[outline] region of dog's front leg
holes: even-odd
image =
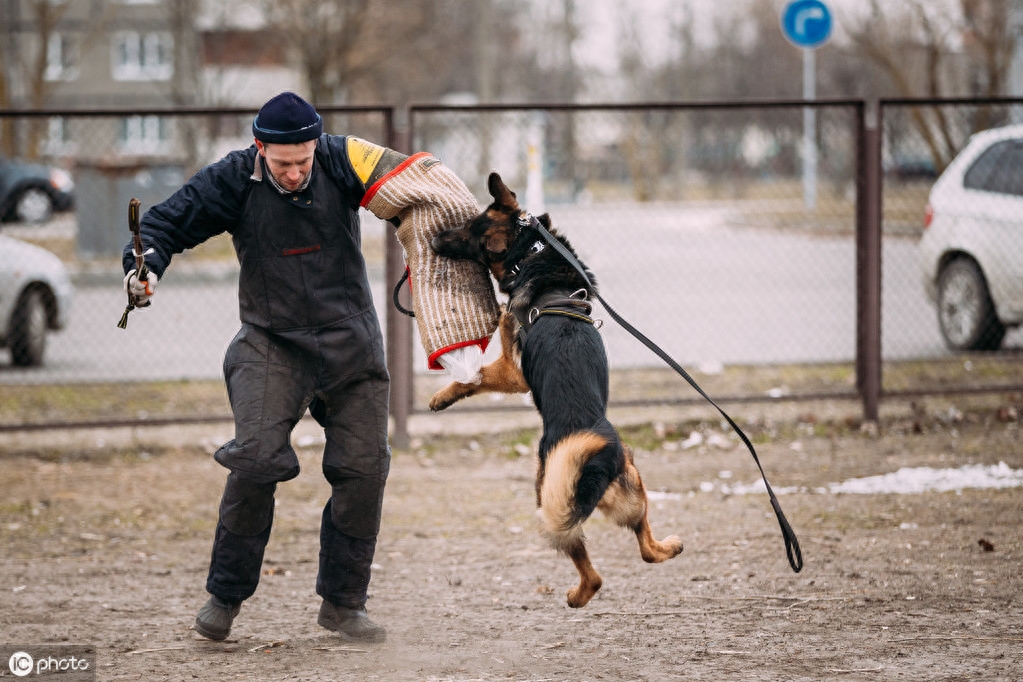
[[[525,393],[529,390],[516,357],[515,348],[515,335],[517,328],[517,321],[514,316],[506,311],[502,315],[499,324],[500,338],[502,346],[502,353],[496,360],[482,368],[480,382],[476,384],[465,384],[454,381],[436,393],[431,399],[429,406],[432,411],[441,411],[460,400],[484,392]]]

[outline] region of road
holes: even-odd
[[[814,363],[851,361],[855,354],[855,245],[851,236],[821,236],[735,227],[734,209],[727,204],[698,204],[680,211],[677,205],[614,208],[605,205],[551,207],[555,224],[597,276],[602,294],[617,311],[686,367],[701,368],[732,364]],[[39,383],[138,379],[195,379],[219,377],[224,350],[237,330],[236,272],[230,267],[211,272],[171,268],[149,309],[132,312],[126,331],[115,327],[125,305],[118,278],[78,280],[69,328],[50,337],[45,367],[29,370],[12,368],[7,358],[0,358],[0,383]],[[887,360],[937,357],[947,355],[937,329],[933,307],[925,298],[917,274],[915,241],[890,237],[883,244],[883,355]],[[594,316],[605,319],[602,329],[613,368],[656,365],[661,361],[612,321],[598,304]],[[371,264],[374,295],[383,321],[383,306],[390,305],[391,284],[382,282],[382,266]],[[383,228],[371,221],[366,228],[366,239],[378,238]],[[1017,329],[1007,339],[1007,345],[1023,346],[1023,334]],[[417,344],[415,368],[425,368],[425,356]]]

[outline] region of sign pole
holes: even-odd
[[[782,32],[793,45],[801,49],[803,58],[803,98],[807,103],[816,100],[815,49],[826,42],[830,36],[832,21],[830,11],[822,0],[792,0],[783,8],[780,20]],[[817,171],[818,153],[816,127],[816,107],[806,106],[803,111],[804,132],[802,145],[804,205],[807,211],[815,211],[817,200]]]
[[[804,107],[803,113],[804,125],[803,154],[803,191],[805,208],[809,211],[815,210],[817,197],[817,170],[818,152],[816,130],[816,107]],[[815,49],[803,48],[803,100],[808,101],[814,101],[816,97],[815,78]]]

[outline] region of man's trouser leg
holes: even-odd
[[[264,552],[270,536],[273,518],[275,483],[257,483],[231,472],[228,477],[221,503],[206,588],[209,593],[225,601],[235,603],[243,601],[254,594],[259,581]]]
[[[361,608],[365,604],[381,515],[384,487],[390,464],[390,451],[387,441],[388,379],[385,372],[372,374],[333,393],[338,398],[325,400],[324,424],[327,438],[323,463],[323,473],[332,486],[331,498],[325,506],[321,521],[321,543],[316,592],[328,602],[349,608]]]
[[[220,448],[213,457],[230,471],[221,504],[207,585],[208,592],[226,601],[238,602],[252,595],[258,583],[264,553],[272,524],[276,483],[294,478],[299,472],[298,458],[290,443],[291,432],[301,416],[305,398],[312,390],[312,382],[305,358],[294,346],[249,325],[244,325],[228,348],[224,364],[225,378],[235,420],[235,438]]]
[[[377,538],[361,539],[346,534],[338,530],[332,519],[332,501],[328,501],[324,509],[321,522],[319,568],[316,585],[316,593],[327,601],[337,605],[355,609],[363,608],[366,602]]]

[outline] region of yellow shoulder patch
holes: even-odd
[[[366,184],[387,148],[366,141],[360,138],[349,136],[347,140],[347,151],[351,165],[362,182]]]

